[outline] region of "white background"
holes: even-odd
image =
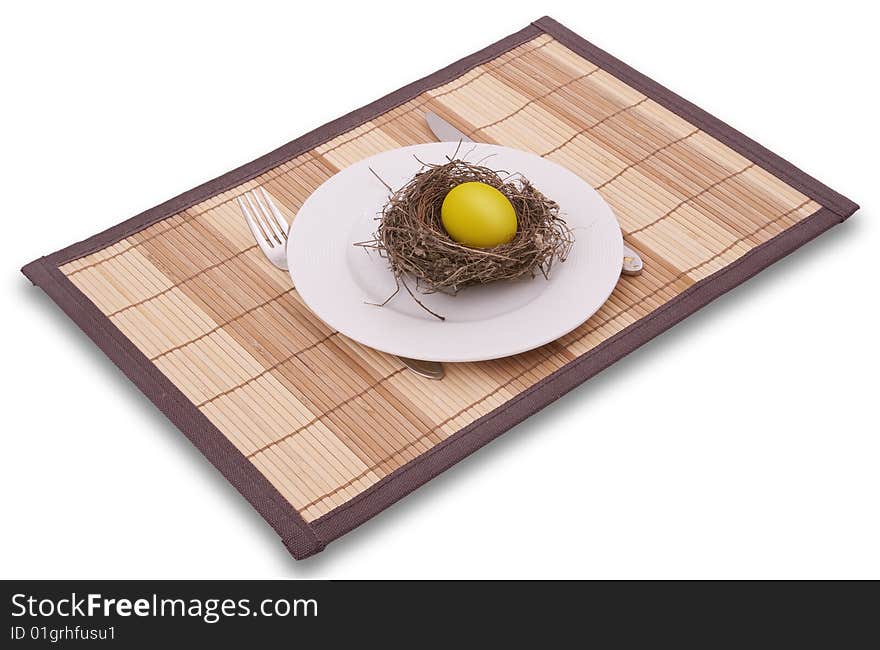
[[[3,311],[0,577],[311,577],[466,577],[695,578],[880,577],[877,272],[878,226],[876,19],[865,14],[868,3],[729,3],[715,13],[710,2],[470,2],[456,3],[160,3],[4,3],[0,20]],[[858,214],[635,352],[308,561],[294,562],[269,526],[195,449],[17,268],[31,259],[83,239],[523,27],[543,11],[769,147],[864,206]]]

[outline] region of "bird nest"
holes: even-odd
[[[564,261],[573,243],[573,234],[559,213],[559,205],[544,195],[522,175],[496,171],[481,165],[468,163],[456,157],[443,164],[424,164],[410,181],[396,191],[382,181],[391,194],[378,219],[379,225],[371,240],[354,244],[377,252],[387,260],[397,283],[397,289],[382,305],[395,296],[402,286],[422,308],[442,320],[443,316],[432,311],[419,300],[407,282],[414,278],[416,291],[422,293],[442,292],[453,295],[467,286],[541,275],[548,279],[554,263]],[[441,207],[448,192],[460,184],[474,181],[484,183],[497,189],[512,203],[517,219],[517,232],[510,242],[486,249],[468,247],[453,240],[442,226]]]

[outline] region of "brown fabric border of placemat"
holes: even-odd
[[[21,271],[56,303],[223,474],[277,532],[292,555],[299,560],[322,550],[327,543],[346,533],[639,346],[855,212],[859,206],[739,132],[590,43],[549,17],[543,17],[516,33],[441,70],[323,126],[239,168],[176,197],[88,239],[31,262]],[[823,205],[822,209],[695,285],[642,319],[397,470],[346,503],[309,524],[267,480],[195,406],[57,267],[106,247],[154,223],[242,183],[405,102],[427,90],[439,86],[537,36],[545,33],[725,144]]]

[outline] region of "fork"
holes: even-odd
[[[258,245],[271,263],[282,270],[288,270],[286,250],[289,228],[287,221],[265,188],[261,186],[254,190],[247,191],[236,199],[239,206]],[[409,370],[422,377],[438,380],[444,377],[444,369],[441,363],[398,357]]]
[[[286,220],[274,202],[264,188],[260,186],[259,191],[262,196],[262,200],[256,191],[248,191],[237,198],[239,206],[257,243],[270,262],[280,269],[287,270],[288,266],[286,252],[286,245],[289,226]]]

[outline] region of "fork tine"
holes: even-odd
[[[270,262],[277,267],[284,270],[288,269],[286,250],[283,242],[278,242],[275,233],[269,230],[269,226],[263,222],[265,218],[257,208],[249,192],[246,192],[236,198],[242,213],[254,237],[256,243]]]
[[[277,238],[266,222],[262,209],[257,207],[257,205],[252,197],[253,192],[245,192],[244,197],[250,208],[253,217],[259,227],[264,239],[270,248],[275,246],[278,243]]]
[[[261,229],[257,224],[255,220],[247,206],[240,196],[237,197],[237,201],[244,216],[256,240],[262,247],[265,240],[265,237]]]
[[[261,213],[263,221],[271,231],[277,243],[282,244],[286,241],[286,237],[275,220],[272,214],[260,198],[256,191],[252,192],[252,193]]]
[[[264,198],[283,233],[285,238],[287,237],[290,227],[287,221],[271,197],[271,195],[266,191],[264,187],[260,186],[260,190]]]

